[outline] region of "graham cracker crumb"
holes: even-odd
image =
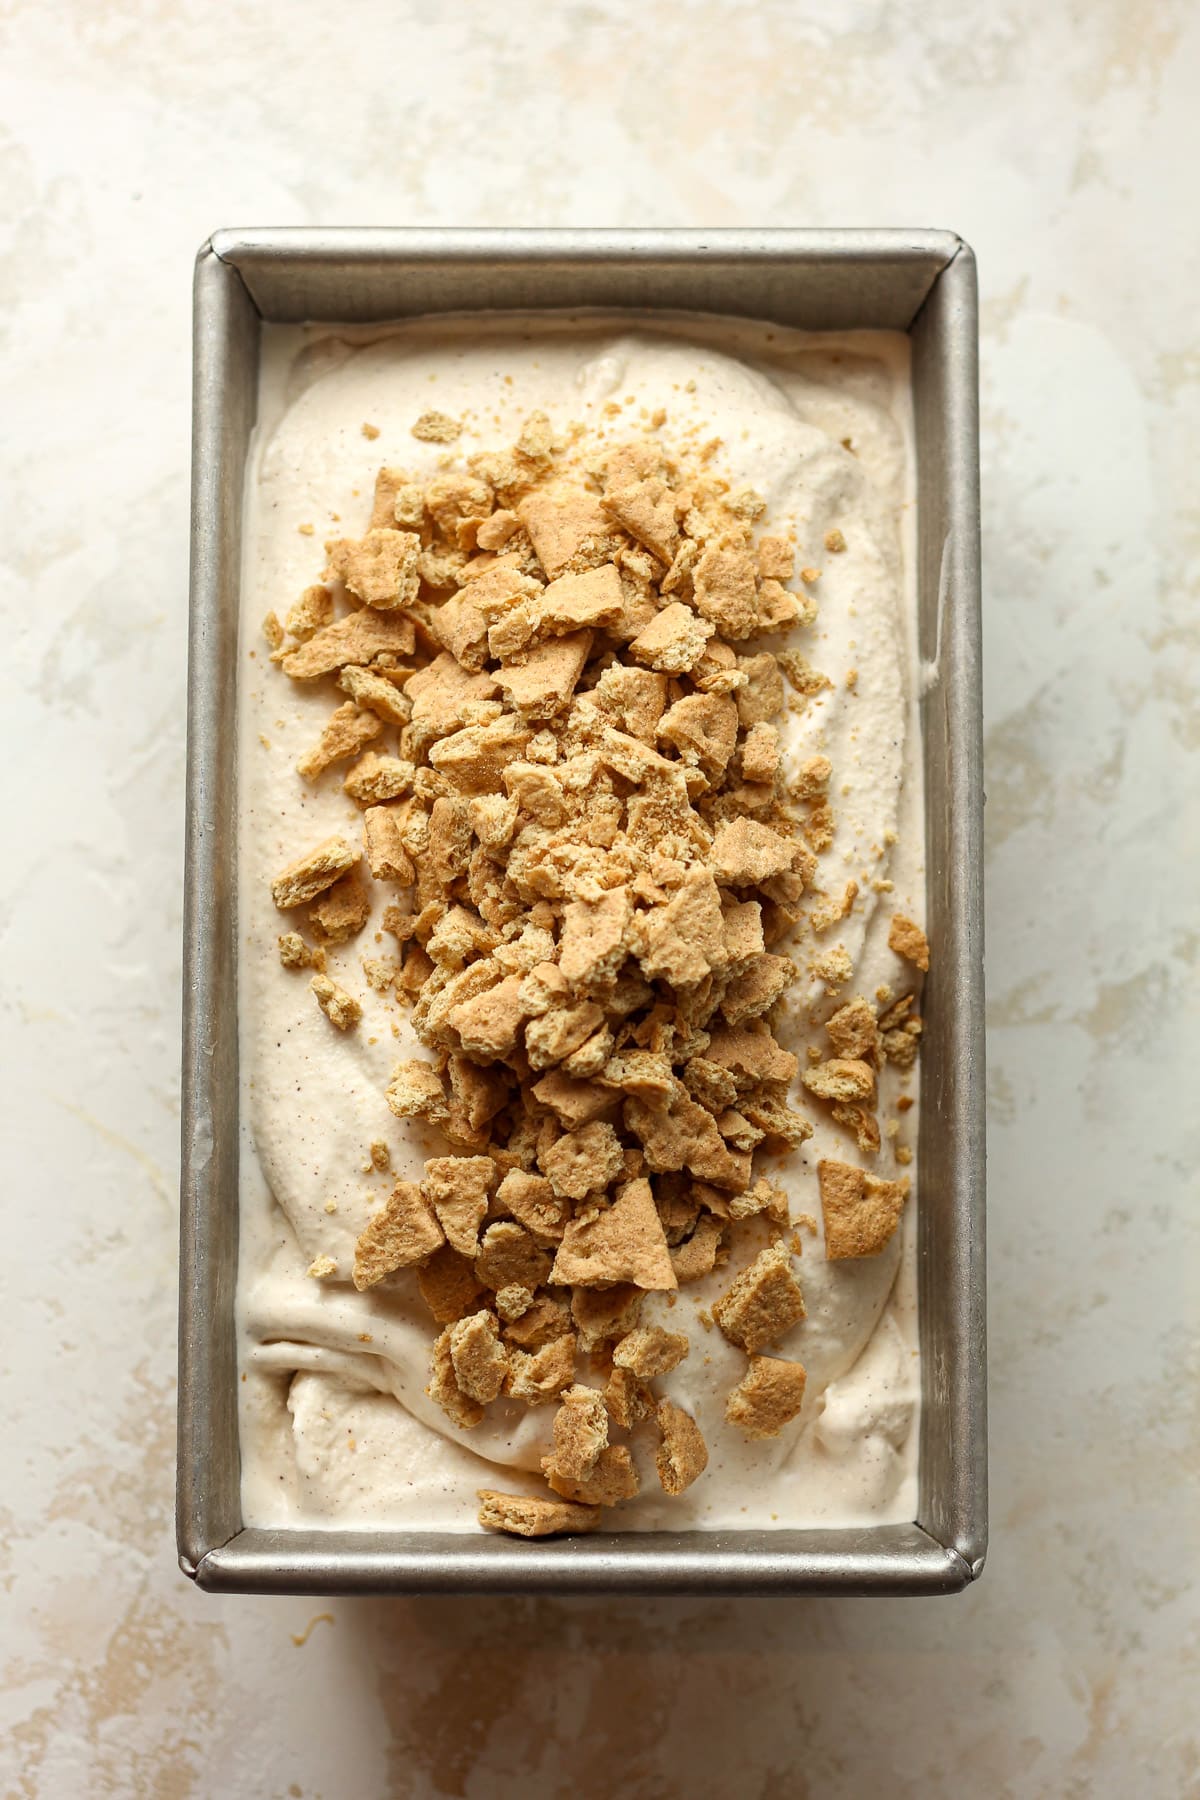
[[[626,1335],[616,1346],[613,1352],[614,1367],[628,1370],[634,1375],[646,1380],[668,1373],[679,1365],[689,1355],[689,1341],[685,1334],[668,1332],[657,1326],[643,1326]]]
[[[879,1254],[893,1235],[909,1191],[908,1178],[893,1182],[882,1181],[857,1168],[834,1161],[824,1160],[818,1163],[819,1188],[824,1222],[827,1259],[831,1261]]]
[[[478,1514],[478,1523],[487,1529],[530,1538],[558,1535],[576,1535],[594,1530],[603,1516],[599,1507],[571,1503],[563,1500],[505,1494],[494,1490],[479,1490],[480,1507]]]
[[[889,930],[888,942],[891,949],[922,971],[928,971],[930,964],[929,946],[925,934],[915,922],[902,914],[895,914]]]
[[[702,1474],[708,1463],[708,1452],[700,1429],[691,1415],[670,1401],[663,1398],[657,1405],[656,1417],[660,1438],[655,1460],[659,1480],[664,1492],[672,1496],[680,1495]]]
[[[356,1241],[353,1278],[356,1289],[365,1290],[396,1270],[423,1261],[438,1250],[443,1241],[443,1234],[416,1184],[397,1180],[383,1210],[372,1219]]]
[[[326,1255],[320,1255],[311,1262],[305,1272],[311,1279],[322,1280],[328,1279],[336,1275],[338,1267],[336,1260]]]
[[[725,1417],[752,1440],[776,1438],[784,1426],[801,1411],[806,1383],[806,1371],[801,1363],[755,1355],[751,1357],[746,1375],[731,1392],[726,1403]]]
[[[419,440],[432,443],[450,443],[456,440],[462,432],[462,422],[445,413],[431,409],[421,414],[411,427],[411,434]]]
[[[358,1024],[362,1017],[362,1008],[359,1002],[324,973],[317,973],[311,979],[310,986],[321,1009],[332,1024],[341,1032],[347,1031]]]
[[[791,1253],[784,1244],[776,1244],[762,1251],[712,1307],[713,1317],[727,1339],[752,1354],[775,1343],[805,1316],[803,1296],[791,1268]]]

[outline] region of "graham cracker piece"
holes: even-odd
[[[334,615],[333,591],[321,584],[314,584],[305,588],[299,598],[288,611],[285,621],[287,632],[299,642],[306,642],[318,631],[332,622]]]
[[[721,1003],[722,1013],[731,1026],[737,1026],[749,1020],[763,1016],[798,978],[798,971],[792,958],[765,953],[752,961],[743,973],[735,977],[728,985]]]
[[[426,1161],[421,1191],[433,1208],[450,1244],[463,1255],[473,1258],[478,1254],[478,1233],[488,1209],[488,1202],[499,1173],[490,1157],[483,1156],[434,1158]]]
[[[503,1390],[507,1373],[507,1354],[500,1341],[497,1320],[490,1311],[481,1310],[449,1326],[450,1355],[456,1381],[462,1395],[482,1405],[490,1404]]]
[[[310,946],[300,934],[293,931],[281,935],[277,940],[281,965],[289,969],[312,968],[322,972],[326,966],[325,950],[319,946]]]
[[[879,1052],[879,1033],[875,1009],[869,1000],[860,995],[837,1010],[826,1022],[826,1030],[839,1057],[873,1063],[877,1060]]]
[[[606,491],[601,504],[606,514],[640,543],[646,546],[666,569],[672,565],[679,542],[679,532],[675,515],[674,495],[665,481],[655,477]]]
[[[637,1377],[647,1380],[671,1372],[689,1355],[690,1343],[686,1334],[669,1332],[660,1326],[640,1326],[620,1340],[613,1352],[614,1367],[628,1370]]]
[[[322,1011],[339,1032],[345,1032],[357,1025],[362,1017],[362,1007],[359,1001],[336,983],[326,973],[318,972],[311,977],[310,987]]]
[[[395,1271],[422,1262],[436,1253],[444,1241],[442,1231],[415,1183],[397,1180],[384,1208],[372,1218],[356,1241],[353,1277],[355,1287],[362,1292]]]
[[[276,613],[272,610],[267,613],[263,620],[262,627],[263,635],[267,642],[272,653],[278,652],[285,641],[285,631]]]
[[[673,1497],[682,1493],[702,1474],[708,1463],[708,1452],[701,1431],[694,1418],[683,1409],[667,1399],[661,1399],[656,1409],[656,1419],[660,1436],[655,1462],[659,1480],[664,1492]]]
[[[336,1275],[338,1268],[337,1261],[327,1255],[320,1255],[311,1262],[306,1271],[308,1277],[318,1280],[326,1280]]]
[[[650,746],[656,742],[658,725],[666,706],[668,677],[663,673],[614,663],[601,674],[591,696],[607,718],[620,729]]]
[[[459,1320],[470,1311],[482,1289],[474,1274],[472,1262],[449,1245],[443,1243],[416,1271],[417,1286],[422,1299],[438,1324],[447,1325]]]
[[[851,1132],[860,1151],[866,1154],[875,1154],[880,1150],[881,1138],[879,1124],[874,1112],[862,1105],[840,1102],[831,1106],[831,1117]]]
[[[728,1290],[712,1307],[713,1317],[727,1339],[750,1353],[755,1353],[776,1342],[806,1315],[803,1296],[792,1272],[790,1250],[780,1242],[765,1249],[735,1279]]]
[[[647,1291],[675,1289],[677,1283],[649,1182],[639,1177],[619,1187],[612,1204],[569,1222],[553,1266],[552,1279],[558,1285],[589,1287],[615,1282],[630,1282]]]
[[[811,928],[815,934],[820,934],[850,914],[858,892],[858,884],[852,880],[847,882],[840,898],[829,899],[814,908],[810,918]]]
[[[604,1023],[604,1014],[599,1006],[589,1001],[582,1001],[572,1005],[552,1007],[526,1026],[525,1045],[531,1067],[540,1071],[561,1062],[584,1044]],[[526,984],[521,982],[520,988],[523,995]]]
[[[756,1027],[721,1028],[711,1032],[705,1058],[730,1071],[740,1092],[767,1082],[786,1085],[794,1079],[798,1066],[797,1057],[783,1050],[769,1031],[760,1025]]]
[[[549,1486],[558,1494],[571,1502],[602,1506],[611,1506],[636,1497],[639,1490],[638,1476],[629,1448],[609,1445],[601,1452],[590,1474],[582,1480],[573,1480],[561,1474],[555,1466],[543,1466]]]
[[[363,814],[363,844],[370,872],[375,880],[395,882],[403,886],[411,886],[416,878],[416,872],[404,844],[401,831],[402,819],[400,809],[392,805],[375,805],[367,808]]]
[[[740,535],[720,534],[706,544],[693,572],[693,592],[697,611],[717,628],[724,639],[735,641],[746,638],[754,632],[758,624],[756,568],[748,546]]]
[[[792,578],[795,568],[795,547],[789,540],[780,536],[767,535],[760,539],[757,547],[758,567],[761,576],[783,582]]]
[[[434,1066],[418,1059],[406,1059],[395,1064],[384,1095],[390,1110],[399,1118],[414,1117],[441,1124],[445,1117],[448,1101],[442,1081]]]
[[[594,1530],[601,1521],[601,1508],[571,1503],[563,1500],[505,1494],[494,1490],[479,1490],[480,1508],[478,1514],[478,1523],[487,1529],[530,1538],[558,1535],[576,1535]]]
[[[469,1054],[491,1061],[504,1059],[513,1053],[525,1014],[519,999],[521,978],[513,974],[485,992],[477,995],[454,1007],[448,1016],[448,1022]]]
[[[540,720],[553,718],[569,707],[575,688],[592,648],[594,633],[590,630],[582,630],[548,640],[529,651],[523,661],[504,664],[498,672],[497,679],[507,704],[523,717]]]
[[[453,1364],[452,1341],[452,1326],[447,1326],[435,1340],[431,1350],[430,1379],[426,1392],[442,1409],[453,1424],[462,1429],[474,1429],[484,1418],[484,1408],[461,1390]]]
[[[534,1291],[546,1280],[551,1268],[552,1257],[521,1224],[512,1219],[502,1219],[488,1226],[480,1241],[475,1263],[476,1276],[492,1290],[519,1285]]]
[[[356,865],[321,895],[310,907],[309,918],[316,933],[323,942],[331,944],[344,942],[362,930],[370,914],[371,899],[360,866]]]
[[[666,904],[648,909],[639,920],[641,930],[638,959],[646,978],[666,980],[678,988],[694,985],[726,963],[724,924],[720,894],[712,874],[705,868],[696,865],[687,872],[680,887]]]
[[[623,1161],[620,1143],[611,1125],[595,1121],[574,1131],[564,1133],[539,1160],[554,1193],[563,1198],[582,1200],[594,1193],[603,1193],[622,1171]]]
[[[272,881],[272,895],[277,909],[287,910],[309,902],[330,887],[360,861],[360,853],[338,834],[327,838],[283,869]]]
[[[548,1178],[514,1168],[505,1174],[496,1191],[496,1203],[505,1209],[540,1243],[553,1244],[561,1240],[569,1214],[567,1200],[556,1195]]]
[[[410,606],[417,598],[419,587],[417,568],[420,540],[415,533],[389,528],[369,529],[360,541],[344,538],[327,541],[328,573],[342,580],[348,591],[369,606],[380,611],[392,611]]]
[[[411,482],[407,473],[397,468],[384,466],[378,470],[375,481],[369,528],[381,528],[399,525],[419,531],[424,521],[423,491],[418,485]]]
[[[423,442],[447,444],[453,442],[461,435],[462,421],[446,413],[435,409],[428,409],[415,420],[410,429],[413,436]]]
[[[608,1089],[591,1080],[575,1080],[556,1067],[534,1084],[532,1091],[535,1099],[542,1105],[548,1107],[564,1130],[570,1131],[615,1113],[614,1096]]]
[[[517,513],[506,509],[499,509],[481,522],[476,533],[476,542],[480,550],[499,551],[506,545],[520,527],[521,521]]]
[[[910,1189],[908,1177],[895,1182],[881,1180],[855,1167],[835,1161],[823,1160],[818,1163],[819,1188],[825,1231],[826,1256],[829,1261],[877,1255],[882,1251],[894,1233]]]
[[[930,964],[929,944],[925,934],[915,922],[903,914],[895,914],[889,930],[888,944],[893,951],[922,971],[928,971]]]
[[[571,1311],[578,1333],[579,1348],[586,1354],[628,1334],[637,1324],[644,1298],[641,1288],[631,1283],[622,1282],[600,1288],[576,1287],[572,1288]]]
[[[506,1390],[511,1398],[529,1405],[547,1404],[557,1399],[574,1381],[576,1353],[576,1338],[567,1333],[550,1339],[537,1347],[532,1353],[520,1348],[510,1348],[508,1355],[509,1370]],[[506,1334],[512,1339],[514,1327],[510,1326]]]
[[[312,681],[350,665],[367,665],[381,655],[406,656],[414,650],[415,638],[412,620],[406,616],[380,613],[365,607],[317,630],[308,641],[282,657],[280,666],[289,677],[298,681]]]
[[[517,505],[516,516],[525,528],[547,576],[553,579],[568,571],[580,572],[609,560],[621,543],[597,498],[585,490],[568,483],[556,483],[529,492]]]
[[[585,1480],[595,1468],[601,1453],[608,1445],[608,1415],[601,1392],[578,1383],[565,1391],[552,1426],[552,1451],[540,1462],[543,1472],[573,1482]]]
[[[369,751],[347,772],[343,782],[343,790],[360,806],[381,804],[401,798],[411,790],[415,773],[414,764],[409,760]]]
[[[632,904],[628,888],[623,885],[607,890],[594,900],[572,900],[564,910],[560,943],[559,967],[563,976],[574,988],[586,990],[603,984],[616,975],[625,959],[627,935],[632,914]]]
[[[735,887],[757,886],[795,867],[798,845],[756,820],[740,818],[722,826],[714,838],[710,860],[716,878],[724,884]]]
[[[747,782],[763,784],[773,782],[779,772],[781,764],[781,753],[779,733],[776,727],[766,722],[760,722],[749,729],[742,748],[742,776]]]
[[[567,1303],[546,1293],[535,1295],[531,1305],[518,1319],[508,1322],[504,1334],[508,1342],[526,1350],[539,1349],[556,1340],[570,1337],[573,1354],[575,1341],[570,1310]]]
[[[369,668],[347,665],[338,678],[338,686],[350,696],[356,706],[376,715],[379,720],[403,727],[408,722],[411,707],[402,690],[391,680]]]
[[[834,1058],[804,1070],[801,1076],[802,1083],[811,1093],[824,1100],[843,1102],[875,1101],[875,1074],[870,1065],[858,1060],[846,1058]]]
[[[749,1184],[750,1157],[728,1150],[708,1109],[679,1094],[666,1111],[633,1099],[626,1101],[623,1112],[626,1129],[639,1139],[650,1171],[658,1173],[688,1169],[701,1180],[738,1193]]]
[[[629,1369],[614,1366],[604,1389],[604,1398],[612,1423],[622,1430],[631,1431],[640,1423],[654,1414],[656,1401],[650,1388]]]
[[[307,779],[314,780],[335,762],[355,756],[382,730],[382,721],[370,711],[363,711],[351,700],[337,707],[324,727],[318,741],[296,762],[297,771]]]
[[[682,1286],[705,1277],[715,1268],[723,1240],[724,1228],[721,1218],[707,1213],[701,1215],[692,1236],[670,1249],[670,1257],[678,1284]]]
[[[621,615],[623,603],[619,573],[610,562],[580,573],[563,574],[551,581],[535,605],[536,630],[539,636],[573,633],[585,628],[602,628],[616,624]]]
[[[652,670],[679,675],[691,670],[701,658],[708,640],[714,633],[715,627],[697,616],[682,602],[673,602],[664,608],[633,638],[628,647],[632,656]]]
[[[758,724],[768,722],[782,712],[784,703],[784,686],[779,666],[774,656],[765,652],[737,658],[738,671],[745,676],[745,684],[736,691],[735,698],[740,726],[748,731]]]
[[[807,1376],[804,1366],[797,1362],[755,1355],[751,1357],[746,1375],[729,1394],[725,1410],[726,1419],[754,1441],[776,1438],[781,1431],[802,1409]]]

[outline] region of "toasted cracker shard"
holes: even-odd
[[[325,972],[318,972],[311,978],[310,987],[322,1011],[338,1031],[345,1032],[357,1025],[362,1017],[362,1007],[359,1001],[336,983]]]
[[[478,1231],[487,1212],[489,1198],[497,1180],[498,1172],[492,1158],[484,1156],[456,1157],[433,1158],[426,1162],[422,1193],[432,1206],[450,1244],[462,1254],[474,1258],[478,1252]]]
[[[419,583],[417,568],[420,540],[416,534],[389,528],[369,529],[361,540],[337,539],[326,542],[329,574],[343,581],[348,591],[370,607],[382,611],[397,610],[411,605],[417,598]]]
[[[288,910],[312,900],[332,885],[360,860],[360,853],[338,834],[326,839],[284,868],[272,881],[272,897],[279,910]]]
[[[893,917],[889,931],[888,942],[891,949],[922,971],[928,971],[930,964],[930,951],[925,933],[914,921],[899,912]]]
[[[458,438],[462,429],[461,421],[441,411],[430,409],[422,413],[411,426],[411,434],[419,440],[432,443],[449,443]]]
[[[819,1189],[825,1230],[826,1256],[829,1261],[876,1255],[883,1250],[894,1234],[910,1189],[908,1177],[894,1182],[881,1180],[853,1166],[830,1160],[818,1162]]]
[[[786,1245],[780,1243],[763,1250],[737,1277],[712,1308],[713,1317],[728,1340],[752,1354],[779,1340],[806,1315],[801,1290],[792,1272],[792,1256]]]
[[[749,1368],[742,1380],[729,1394],[724,1416],[748,1437],[757,1440],[774,1438],[802,1409],[806,1384],[806,1371],[801,1363],[755,1355],[750,1358]]]
[[[482,1288],[475,1277],[472,1262],[449,1245],[444,1243],[416,1268],[416,1282],[422,1299],[437,1323],[443,1325],[453,1323],[471,1311]]]
[[[494,1490],[479,1490],[480,1505],[477,1522],[487,1529],[528,1538],[586,1533],[595,1530],[603,1515],[599,1507],[576,1504],[559,1499],[505,1494]]]
[[[655,1459],[656,1468],[661,1486],[668,1495],[676,1496],[682,1493],[702,1474],[708,1463],[708,1453],[701,1430],[693,1417],[671,1401],[664,1399],[658,1402],[656,1416],[660,1437]]]
[[[356,1241],[353,1277],[355,1287],[362,1291],[399,1269],[421,1262],[433,1255],[443,1243],[443,1234],[417,1184],[400,1180],[395,1183],[384,1209],[373,1217]]]
[[[497,1398],[503,1389],[507,1372],[507,1354],[500,1341],[498,1324],[494,1314],[486,1310],[481,1310],[449,1326],[450,1355],[455,1377],[460,1391],[470,1400],[486,1405]]]
[[[415,638],[412,620],[405,615],[382,613],[365,607],[316,631],[305,643],[282,657],[281,666],[287,675],[296,681],[312,681],[350,665],[367,665],[380,656],[405,656],[414,650]]]
[[[465,1394],[459,1385],[453,1362],[452,1337],[453,1326],[447,1326],[435,1340],[431,1350],[430,1381],[426,1391],[452,1422],[461,1429],[474,1429],[482,1420],[485,1414],[482,1405]]]
[[[639,1480],[630,1450],[625,1446],[608,1445],[600,1454],[591,1472],[584,1478],[576,1480],[561,1474],[555,1466],[543,1467],[549,1485],[558,1494],[572,1502],[604,1506],[611,1506],[635,1497],[639,1490]]]
[[[301,756],[296,765],[297,771],[307,779],[314,780],[335,762],[356,756],[382,729],[382,721],[371,712],[360,709],[352,699],[337,707],[326,723],[316,744]]]
[[[849,1058],[834,1058],[802,1071],[801,1079],[807,1090],[821,1099],[840,1102],[875,1101],[875,1072],[866,1062]]]
[[[630,1282],[647,1291],[674,1289],[677,1284],[661,1222],[648,1180],[639,1177],[620,1186],[613,1203],[569,1222],[554,1263],[552,1279],[556,1284],[588,1287],[613,1282]]]
[[[601,1392],[583,1385],[575,1385],[565,1391],[552,1428],[552,1451],[541,1460],[542,1471],[568,1481],[582,1481],[592,1473],[602,1452],[608,1445],[608,1413]]]
[[[640,1326],[620,1340],[613,1352],[613,1365],[646,1380],[668,1373],[678,1366],[688,1355],[690,1346],[686,1334],[669,1332],[659,1326]]]
[[[324,943],[332,944],[344,942],[362,930],[370,914],[370,895],[359,864],[321,894],[310,907],[309,918],[315,932]]]
[[[678,675],[693,669],[702,656],[715,628],[680,602],[672,602],[657,613],[629,644],[630,653],[651,670]]]

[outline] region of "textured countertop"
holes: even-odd
[[[445,1795],[480,1800],[790,1800],[799,1796],[1175,1796],[1199,1794],[1198,1685],[1197,1022],[1200,346],[1193,172],[1200,156],[1200,13],[1185,0],[850,5],[480,1],[447,8],[270,0],[235,11],[192,0],[11,0],[0,21],[3,443],[2,867],[4,1479],[0,1493],[0,1787],[23,1800],[94,1795],[352,1800]],[[958,229],[977,249],[982,282],[988,797],[993,1537],[987,1574],[963,1597],[920,1601],[273,1601],[197,1594],[175,1569],[171,1516],[191,256],[212,228],[235,224],[931,224]]]

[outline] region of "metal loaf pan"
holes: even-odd
[[[920,1594],[960,1590],[981,1572],[986,1544],[986,1400],[984,1254],[984,1035],[982,937],[982,785],[976,279],[972,252],[953,233],[891,230],[576,231],[280,229],[220,231],[201,250],[196,271],[186,887],[177,1533],[181,1567],[204,1589],[278,1592],[559,1591]],[[444,311],[622,306],[743,316],[809,329],[892,328],[912,334],[918,460],[920,650],[930,672],[923,703],[929,933],[937,949],[926,990],[920,1130],[919,1291],[923,1394],[918,1521],[869,1529],[627,1533],[527,1543],[490,1535],[245,1529],[240,1513],[234,1306],[238,1235],[237,924],[235,803],[236,672],[244,472],[256,407],[261,322],[376,322]]]

